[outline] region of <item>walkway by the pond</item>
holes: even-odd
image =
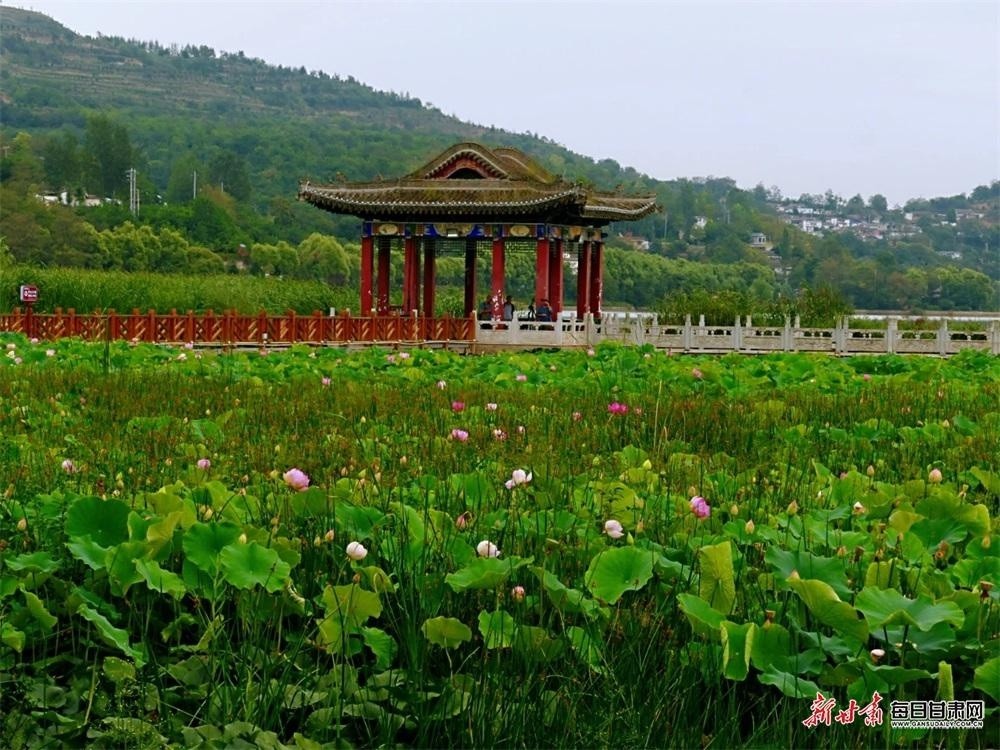
[[[71,337],[94,341],[114,340],[221,347],[280,347],[299,343],[320,346],[440,347],[465,352],[482,352],[552,348],[586,348],[608,341],[651,346],[674,353],[723,353],[812,352],[843,355],[892,353],[949,356],[965,349],[985,350],[1000,356],[1000,319],[988,316],[958,320],[954,314],[932,322],[889,316],[881,320],[853,320],[844,318],[833,328],[802,327],[798,320],[786,319],[782,325],[760,325],[742,316],[729,325],[707,325],[702,317],[696,324],[688,317],[683,324],[660,324],[652,314],[606,314],[601,321],[588,314],[581,321],[570,315],[549,323],[523,319],[507,321],[450,317],[385,316],[355,317],[346,314],[239,315],[235,313],[149,312],[77,314],[74,310],[38,314],[18,309],[0,316],[0,331],[16,332],[42,340]]]

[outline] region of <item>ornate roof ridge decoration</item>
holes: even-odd
[[[314,185],[309,182],[300,184],[299,199],[334,213],[354,215],[367,220],[419,221],[423,218],[470,221],[508,217],[519,221],[559,224],[603,226],[611,221],[636,220],[657,210],[655,195],[633,196],[601,192],[556,178],[530,157],[517,149],[506,147],[491,149],[477,143],[457,143],[405,177],[394,180]]]

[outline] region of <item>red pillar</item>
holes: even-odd
[[[476,309],[476,265],[477,241],[472,238],[467,238],[465,252],[465,266],[464,289],[465,293],[464,302],[464,315],[467,319]]]
[[[501,237],[497,237],[493,239],[492,250],[492,262],[491,285],[490,293],[493,298],[493,303],[494,313],[498,318],[502,307],[504,299],[505,281],[505,240]]]
[[[404,240],[404,276],[403,299],[403,312],[404,316],[410,316],[413,310],[419,308],[419,264],[416,238],[408,235]]]
[[[603,289],[603,240],[599,239],[592,242],[592,252],[590,274],[589,305],[591,313],[596,317],[600,317],[602,307]]]
[[[589,310],[590,269],[591,251],[591,243],[588,239],[579,244],[578,257],[577,309],[577,318],[581,321]]]
[[[435,317],[435,311],[436,255],[435,238],[424,238],[424,249],[423,286],[423,315],[426,317]]]
[[[549,294],[549,257],[550,243],[547,238],[538,238],[536,246],[536,264],[535,297],[534,302],[536,309],[543,299],[547,299]]]
[[[387,237],[378,237],[378,260],[376,312],[380,315],[388,314],[389,306],[390,264],[390,255],[391,239]]]
[[[373,308],[373,282],[374,260],[374,238],[370,236],[363,236],[361,240],[361,264],[360,315],[364,317],[369,316]]]
[[[563,308],[563,288],[564,287],[562,249],[564,241],[560,238],[552,241],[550,246],[548,275],[549,281],[549,299],[554,315],[561,313]]]

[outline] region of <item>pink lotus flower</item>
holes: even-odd
[[[453,412],[460,412],[464,411],[465,407],[464,402],[458,401],[453,401],[451,404],[451,408]]]
[[[398,356],[401,360],[405,360],[410,358],[410,353],[408,352],[402,351],[404,352],[400,352]]]
[[[390,355],[386,355],[386,361],[391,364],[394,364],[396,361],[396,356],[392,354],[388,354]]]
[[[190,350],[194,349],[194,343],[192,342],[187,342],[184,344],[184,348]]]
[[[517,382],[524,382],[528,380],[528,378],[526,374],[520,373],[518,375],[517,373],[516,378],[515,378]]]
[[[469,437],[469,433],[465,430],[456,428],[451,431],[451,438],[458,441],[462,442],[466,442]]]
[[[33,344],[37,344],[39,343],[39,339],[37,337],[33,337],[30,339],[30,343]]]
[[[483,540],[476,546],[477,554],[482,557],[496,558],[501,554],[495,544],[488,540]]]
[[[517,428],[517,432],[519,435],[523,435],[526,433],[526,429],[524,425],[518,425]]]
[[[935,484],[943,482],[943,477],[942,472],[937,468],[933,468],[929,473],[928,478],[928,482]]]
[[[324,376],[321,381],[322,386],[325,387],[329,387],[331,384],[331,378],[329,377]]]
[[[62,470],[66,473],[69,474],[75,473],[76,469],[75,465],[71,459],[67,458],[62,461],[61,466]]]
[[[700,496],[696,496],[690,499],[690,505],[692,513],[697,517],[703,519],[709,517],[711,512],[710,507],[705,499]]]
[[[522,469],[514,469],[510,479],[506,481],[505,485],[508,490],[512,490],[516,487],[523,484],[530,483],[532,479],[532,472],[526,472]]]
[[[495,440],[499,441],[503,441],[507,439],[507,433],[503,430],[499,428],[495,428],[492,433]]]
[[[580,421],[582,418],[582,413],[578,411],[574,411],[572,414],[572,420],[575,422]]]
[[[868,373],[863,373],[862,377],[864,381],[870,381],[872,376]]]
[[[593,357],[597,354],[593,348],[588,348],[586,352],[587,356],[589,357]]]
[[[628,412],[628,406],[622,403],[616,401],[608,404],[608,412],[612,414],[623,415]]]
[[[56,352],[54,349],[48,349],[44,352],[47,357],[51,357],[55,356]]]
[[[692,377],[699,380],[703,378],[703,372],[699,368],[695,367],[691,370]]]
[[[487,403],[485,407],[486,411],[496,411],[498,407],[498,403],[489,402],[491,403]]]
[[[443,390],[447,387],[447,384],[445,380],[439,380],[436,384],[436,388]]]
[[[310,483],[310,479],[304,472],[297,468],[292,468],[283,474],[283,479],[288,486],[298,491],[302,491],[308,488]]]
[[[347,545],[346,550],[345,550],[348,557],[353,561],[358,562],[364,559],[368,555],[368,551],[360,542],[354,541]]]
[[[520,602],[524,600],[526,595],[526,592],[523,586],[518,585],[513,587],[511,591],[511,597],[516,601]]]
[[[203,471],[207,471],[211,467],[211,463],[210,459],[206,458],[202,458],[197,461],[197,468]]]
[[[618,539],[624,536],[624,532],[622,524],[616,520],[612,519],[605,522],[604,527],[604,533],[613,539]]]
[[[472,514],[467,511],[461,514],[456,518],[455,523],[456,528],[460,531],[464,530],[472,523]]]

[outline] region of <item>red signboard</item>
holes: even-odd
[[[38,290],[36,286],[32,285],[20,285],[20,301],[23,303],[31,304],[38,301]]]

